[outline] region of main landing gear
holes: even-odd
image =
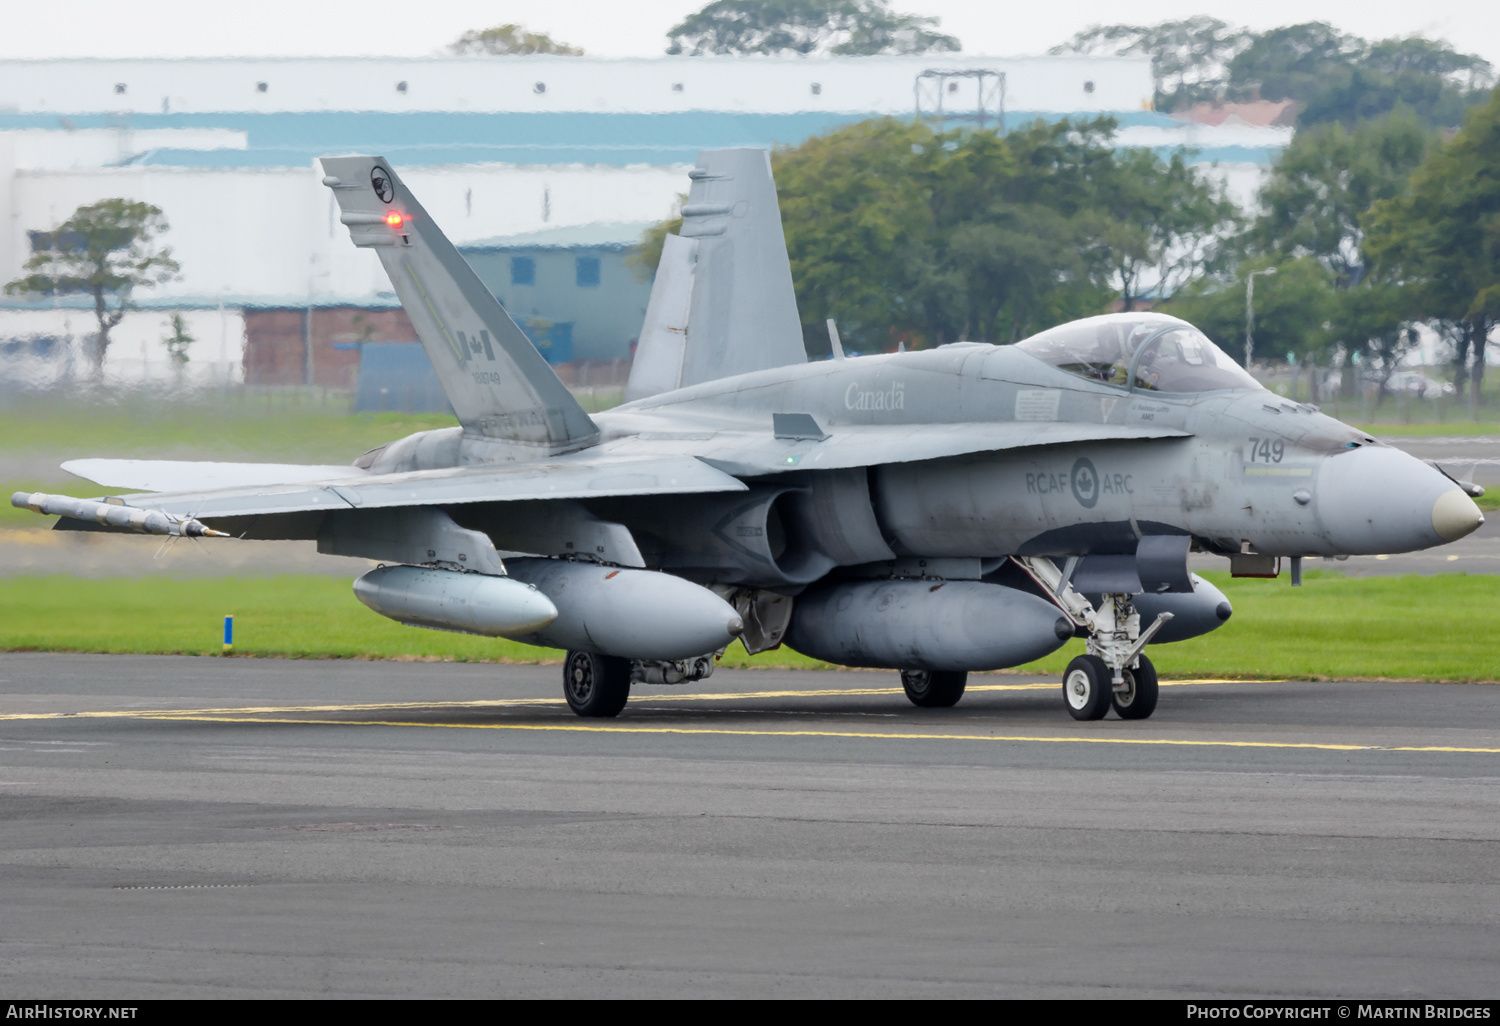
[[[574,713],[582,717],[614,718],[622,711],[628,699],[631,685],[631,660],[579,651],[569,651],[564,662],[564,687],[565,699]]]
[[[619,715],[627,703],[632,685],[637,683],[673,685],[701,680],[712,675],[716,659],[723,651],[689,659],[667,660],[634,660],[574,650],[567,652],[564,663],[564,695],[569,706],[578,716],[611,718]]]
[[[1069,714],[1079,720],[1096,720],[1104,717],[1112,706],[1122,719],[1145,719],[1155,711],[1158,695],[1158,682],[1155,668],[1142,650],[1173,615],[1164,611],[1143,631],[1140,627],[1140,617],[1128,594],[1104,594],[1097,610],[1089,600],[1071,587],[1067,575],[1050,559],[1035,557],[1013,557],[1035,582],[1044,589],[1075,624],[1087,630],[1086,654],[1071,661],[1063,676],[1063,698]]]
[[[963,671],[902,670],[900,674],[905,696],[916,706],[927,708],[945,708],[954,706],[961,699],[966,687],[967,673]]]

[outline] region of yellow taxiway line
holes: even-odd
[[[183,717],[202,715],[246,715],[288,713],[394,711],[420,709],[434,711],[538,706],[553,707],[565,705],[563,698],[515,698],[450,702],[388,702],[382,703],[294,705],[173,709],[93,710],[62,712],[0,714],[0,721],[82,718]],[[901,688],[811,689],[726,693],[690,693],[637,695],[635,702],[728,701],[732,700],[807,697],[901,695]],[[966,692],[1053,690],[1061,686],[1056,683],[974,685],[967,688]],[[1226,679],[1160,681],[1160,686],[1231,683],[1278,683],[1282,681],[1243,682]]]
[[[1340,751],[1371,751],[1500,754],[1500,748],[1445,746],[1394,746],[1300,742],[1205,740],[1081,736],[1057,736],[861,731],[753,729],[674,727],[655,727],[623,725],[454,723],[388,720],[347,720],[222,716],[157,714],[138,714],[143,719],[197,722],[252,723],[334,726],[367,726],[558,732],[771,737],[800,737],[902,740],[981,741],[1104,744],[1160,746],[1301,749]]]
[[[324,726],[372,726],[586,733],[869,739],[892,740],[983,741],[1197,747],[1500,754],[1500,748],[1448,746],[1406,746],[1209,739],[1204,740],[1105,736],[1066,736],[874,731],[641,726],[626,723],[582,724],[463,723],[390,719],[338,719],[299,717],[286,714],[414,711],[448,712],[523,707],[556,707],[564,704],[560,698],[521,698],[454,702],[422,702],[261,706],[197,709],[152,709],[4,714],[0,721],[82,718],[117,718],[215,723],[255,723]],[[701,701],[803,697],[900,695],[899,688],[856,688],[664,695],[637,700],[644,702]],[[980,684],[969,691],[1049,690],[1059,686],[1053,683]],[[1216,679],[1160,682],[1166,686],[1240,682]]]

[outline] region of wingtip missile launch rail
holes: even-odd
[[[95,522],[108,527],[140,533],[178,537],[231,537],[228,533],[209,528],[192,516],[178,516],[116,502],[81,499],[39,492],[33,493],[16,492],[11,497],[12,506],[39,513]]]

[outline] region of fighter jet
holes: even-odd
[[[1234,575],[1276,577],[1285,559],[1295,585],[1306,557],[1412,551],[1455,541],[1483,523],[1470,486],[1319,411],[1270,393],[1190,323],[1156,313],[1121,313],[1066,323],[1013,345],[957,343],[922,351],[846,357],[831,321],[832,360],[808,361],[767,153],[724,149],[699,155],[679,234],[667,236],[622,407],[588,416],[383,158],[323,157],[322,166],[354,245],[377,253],[444,387],[461,426],[411,434],[336,468],[86,459],[63,464],[72,473],[127,494],[91,499],[17,493],[12,504],[62,516],[58,528],[260,539],[316,539],[318,551],[381,561],[353,584],[356,597],[375,612],[409,625],[501,637],[565,650],[564,697],[580,717],[617,716],[634,686],[703,680],[735,638],[752,654],[782,645],[837,665],[897,670],[909,701],[926,709],[958,703],[969,672],[1023,665],[1081,636],[1087,648],[1062,674],[1063,707],[1077,720],[1150,717],[1157,704],[1157,672],[1144,649],[1214,631],[1232,614],[1224,595],[1186,567],[1192,551],[1225,556]]]

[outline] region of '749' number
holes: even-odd
[[[1254,437],[1249,437],[1249,450],[1250,462],[1277,463],[1281,462],[1284,456],[1285,444],[1283,440],[1262,439]]]

